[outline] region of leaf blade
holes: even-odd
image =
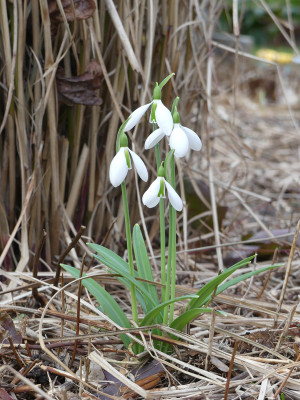
[[[109,317],[111,319],[119,325],[124,328],[131,328],[131,324],[125,314],[116,301],[107,291],[92,278],[87,278],[82,280],[82,285],[87,288],[90,293],[94,296],[105,312]],[[73,267],[61,263],[61,267],[65,269],[68,272],[77,280],[80,276],[80,271]],[[127,335],[123,334],[120,337],[127,348],[132,341]],[[87,276],[84,273],[83,276]]]
[[[141,231],[140,226],[136,224],[133,229],[133,245],[135,256],[138,273],[139,278],[146,279],[146,280],[154,282],[153,274],[152,273],[152,269],[148,257],[147,251],[143,237]],[[148,283],[143,283],[154,301],[155,305],[159,305],[159,299],[156,287]]]
[[[202,306],[205,302],[206,298],[211,294],[212,294],[215,289],[228,277],[236,270],[250,263],[250,262],[255,256],[256,255],[252,255],[252,256],[240,261],[224,271],[219,275],[208,282],[197,292],[198,298],[190,301],[189,306],[191,308],[198,308]]]

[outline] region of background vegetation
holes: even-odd
[[[187,383],[186,394],[200,393],[217,400],[247,394],[251,398],[263,399],[266,392],[279,396],[283,387],[286,398],[298,399],[300,391],[297,369],[300,349],[293,342],[299,331],[299,313],[296,309],[300,283],[299,268],[294,268],[291,280],[292,263],[297,261],[297,224],[300,215],[299,198],[299,66],[291,61],[298,53],[300,14],[297,0],[276,1],[106,0],[0,0],[0,228],[1,312],[19,316],[14,322],[25,338],[15,338],[25,366],[29,363],[30,349],[58,357],[63,344],[56,350],[57,337],[73,341],[64,354],[72,359],[66,363],[72,372],[81,365],[81,355],[90,355],[90,342],[73,343],[74,331],[97,335],[99,349],[113,353],[111,337],[119,344],[119,333],[112,329],[113,323],[99,311],[84,291],[80,304],[81,286],[76,294],[62,288],[58,298],[49,300],[54,292],[46,285],[53,283],[59,261],[103,274],[98,280],[104,285],[128,314],[130,299],[128,293],[102,265],[95,267],[84,242],[91,241],[102,244],[126,258],[121,190],[112,187],[108,178],[109,165],[115,153],[115,138],[120,125],[136,107],[150,101],[154,84],[172,72],[177,73],[163,90],[163,102],[170,107],[175,95],[180,97],[179,109],[183,124],[197,132],[202,139],[203,150],[177,162],[177,189],[186,205],[177,222],[177,296],[195,292],[225,267],[258,251],[260,264],[264,259],[287,262],[287,267],[264,278],[241,282],[227,294],[218,296],[212,306],[227,312],[227,317],[203,316],[193,323],[190,332],[178,336],[184,345],[176,347],[177,354],[165,368],[180,370],[176,378],[164,378],[163,387],[175,384],[172,390],[151,395],[184,398],[177,385]],[[132,223],[140,223],[151,256],[154,278],[158,281],[158,210],[147,210],[141,206],[140,197],[148,186],[131,173],[127,182]],[[135,130],[130,133],[130,142],[154,176],[155,152],[142,152],[143,143],[151,128],[145,117]],[[12,347],[6,343],[8,354],[1,353],[2,364],[13,374],[22,369]],[[284,46],[291,56],[282,58],[266,53],[254,54],[254,48],[261,45],[273,47]],[[44,348],[38,338],[40,318],[46,327],[50,345]],[[99,339],[100,329],[109,335],[109,341]],[[42,314],[37,309],[40,305],[50,308]],[[130,358],[132,354],[121,351],[121,356]],[[246,269],[246,274],[256,268],[255,264]],[[239,378],[231,382],[231,372]],[[0,318],[1,334],[5,319]],[[3,328],[12,335],[13,329]],[[194,386],[195,378],[201,389]],[[165,327],[159,327],[168,336]]]

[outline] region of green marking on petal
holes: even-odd
[[[156,122],[155,111],[156,113],[157,104],[155,103],[153,103],[151,107],[151,122]]]
[[[160,181],[160,188],[158,193],[158,197],[165,197],[165,183],[163,178],[161,178]]]
[[[122,133],[120,140],[120,147],[128,147],[128,139],[126,134],[124,133]]]
[[[130,168],[131,170],[131,163],[128,149],[126,148],[124,151],[126,162],[129,170]]]

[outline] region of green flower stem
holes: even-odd
[[[129,272],[132,277],[134,277],[133,257],[132,244],[131,231],[129,213],[127,194],[125,181],[123,181],[121,185],[124,210],[125,224],[126,230],[127,248],[128,254]],[[133,319],[137,324],[138,320],[137,307],[136,294],[136,290],[135,286],[132,282],[131,285],[131,293],[132,313],[132,317]]]
[[[171,272],[171,268],[172,248],[172,233],[173,229],[172,224],[173,226],[172,210],[173,208],[170,204],[169,213],[169,237],[168,254],[167,275],[166,287],[165,292],[165,296],[164,301],[168,301],[170,298],[170,292]],[[168,319],[169,311],[169,306],[164,307],[163,323],[168,326],[168,322],[169,318]]]
[[[167,275],[166,290],[165,297],[165,301],[175,298],[175,292],[176,270],[176,212],[174,208],[170,204],[169,209],[169,237],[168,254]],[[166,159],[166,178],[175,189],[175,168],[174,151],[171,151],[168,155]],[[165,307],[164,311],[163,322],[165,324],[170,324],[173,320],[174,308],[171,304],[169,314],[169,307]],[[171,173],[171,178],[169,175],[167,166],[170,165]]]
[[[161,281],[162,285],[165,285],[166,281],[166,277],[165,256],[165,226],[164,211],[165,213],[164,204],[164,199],[160,199],[159,207],[160,211],[160,233],[161,255]],[[159,144],[156,144],[155,149],[156,160],[157,166],[157,170],[158,170],[161,164],[161,162],[159,150]],[[162,303],[166,301],[165,295],[166,291],[165,286],[162,286],[161,293],[161,301]],[[153,124],[153,132],[156,128],[156,124]]]
[[[165,255],[165,229],[164,208],[164,199],[162,198],[161,197],[159,205],[160,213],[160,235],[161,255],[161,282],[163,286],[162,285],[161,292],[161,301],[162,303],[166,301],[167,299],[165,298],[166,292],[166,286],[165,288],[166,280],[166,276]]]
[[[158,170],[161,164],[159,149],[159,144],[156,144],[155,147],[155,154],[156,158],[157,170]],[[154,128],[155,124],[153,124],[153,131],[155,130]]]
[[[172,220],[171,241],[171,296],[171,300],[175,298],[175,294],[176,272],[176,211],[171,205],[170,208],[170,219]],[[175,165],[174,154],[172,155],[171,164],[171,184],[174,189],[175,189]],[[173,302],[170,306],[169,323],[170,325],[173,321],[174,309],[174,304]]]

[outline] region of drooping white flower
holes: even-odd
[[[132,168],[131,161],[131,157],[137,172],[140,177],[143,181],[148,181],[148,172],[144,163],[138,155],[128,148],[128,141],[127,136],[123,133],[120,140],[120,148],[118,152],[112,160],[110,165],[109,176],[111,182],[114,187],[118,186],[123,182],[127,175],[128,170]]]
[[[130,130],[136,126],[142,117],[151,105],[152,105],[150,120],[151,123],[157,123],[162,130],[165,134],[170,135],[173,128],[173,119],[170,111],[164,105],[161,100],[161,90],[157,83],[153,93],[153,100],[149,103],[138,108],[131,114],[127,123],[124,129],[124,133]]]
[[[176,109],[173,115],[174,126],[169,136],[170,138],[169,142],[170,148],[175,150],[174,155],[179,158],[184,157],[187,153],[190,148],[196,151],[200,151],[202,147],[202,143],[200,139],[196,133],[192,130],[180,124],[180,118]],[[162,129],[158,128],[153,132],[149,135],[145,142],[145,149],[149,149],[155,146],[166,134]]]
[[[173,188],[164,178],[164,168],[161,166],[158,171],[158,176],[143,195],[142,200],[143,204],[150,208],[154,207],[159,203],[160,199],[166,197],[166,188],[168,193],[169,201],[176,211],[181,211],[183,207],[182,201],[180,197]]]

